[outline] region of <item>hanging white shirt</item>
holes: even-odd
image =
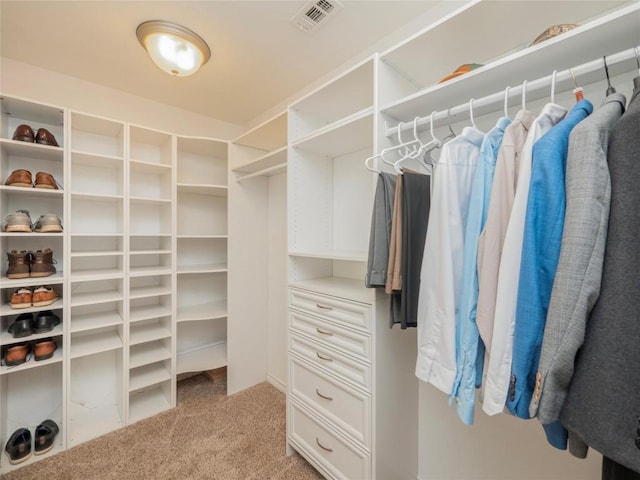
[[[506,232],[499,270],[492,339],[484,389],[483,410],[488,415],[495,415],[503,411],[510,386],[511,368],[515,319],[525,220],[531,173],[533,144],[563,118],[567,113],[567,109],[559,105],[548,103],[531,125],[523,150],[513,204]]]
[[[465,228],[473,177],[479,159],[480,147],[485,134],[474,128],[466,127],[460,135],[444,145],[433,174],[433,185],[428,227],[421,270],[421,278],[418,308],[418,355],[415,375],[422,380],[430,383],[447,394],[451,393],[456,373],[456,315],[460,296]]]

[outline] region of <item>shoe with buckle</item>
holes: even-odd
[[[9,462],[13,465],[19,464],[27,460],[31,455],[31,434],[29,430],[25,428],[20,428],[13,433],[5,445],[5,451],[9,458]]]
[[[30,126],[25,124],[21,124],[15,129],[12,139],[14,140],[27,142],[31,143],[35,143],[35,135],[33,130]]]
[[[9,176],[5,182],[5,186],[24,187],[31,188],[33,187],[32,176],[31,172],[25,169],[15,169]]]
[[[4,230],[7,232],[31,232],[31,225],[32,223],[29,211],[25,210],[17,210],[17,211],[8,215],[5,220]]]
[[[20,338],[29,336],[33,334],[34,332],[39,333],[35,328],[33,314],[29,313],[26,313],[19,315],[9,327],[8,332],[12,334],[13,338]]]
[[[42,144],[51,146],[60,147],[56,140],[54,135],[45,128],[39,128],[36,133],[35,138],[35,143]]]

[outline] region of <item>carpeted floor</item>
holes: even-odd
[[[176,479],[203,480],[243,480],[247,479],[316,480],[323,478],[301,457],[297,455],[287,457],[285,453],[285,396],[269,384],[263,383],[229,397],[224,395],[224,378],[213,381],[203,374],[179,382],[177,408],[122,429],[2,476],[2,480],[120,480],[137,479],[172,480]]]

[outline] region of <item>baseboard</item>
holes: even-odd
[[[267,374],[267,382],[276,388],[283,393],[286,394],[287,388],[286,384],[280,380],[273,376],[269,374]]]

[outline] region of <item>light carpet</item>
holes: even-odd
[[[226,387],[224,377],[213,380],[202,374],[178,382],[178,404],[176,408],[24,467],[2,476],[2,480],[120,480],[137,479],[171,480],[175,479],[240,480],[250,479],[317,480],[323,478],[298,454],[287,457],[285,451],[286,424],[285,415],[285,396],[271,385],[263,383],[231,396],[224,395]]]

